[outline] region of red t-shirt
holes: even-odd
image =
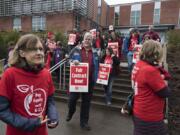
[[[101,44],[100,46],[101,42],[100,38],[97,38],[95,44],[96,42],[96,48],[101,48]]]
[[[44,68],[44,69],[37,74],[32,73],[24,71],[24,70],[13,67],[7,69],[4,73],[2,78],[0,82],[0,96],[3,96],[8,98],[11,104],[11,108],[10,106],[11,111],[21,115],[22,116],[29,118],[35,118],[41,115],[45,117],[46,113],[46,104],[47,98],[48,96],[53,94],[54,93],[54,89],[53,82],[51,76],[51,75],[48,70]],[[47,135],[47,131],[46,126],[45,124],[37,128],[32,132],[25,132],[9,125],[7,125],[7,131],[6,135],[38,135]]]
[[[132,36],[130,40],[130,45],[128,49],[130,51],[132,51],[134,48],[136,43],[137,45],[138,43],[138,38],[136,36]]]
[[[145,121],[159,121],[163,119],[163,112],[165,100],[156,95],[155,92],[157,92],[165,87],[167,87],[164,81],[161,76],[160,71],[155,67],[150,65],[143,61],[139,61],[135,66],[132,72],[132,86],[134,86],[135,94],[133,111],[134,115]]]

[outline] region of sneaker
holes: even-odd
[[[107,103],[108,106],[112,104],[111,103],[109,100]]]
[[[82,131],[83,130],[90,131],[91,129],[91,127],[87,124],[83,124],[85,125],[81,126]]]

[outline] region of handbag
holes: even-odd
[[[133,110],[134,98],[134,93],[131,93],[127,98],[127,99],[121,110],[121,113],[124,114],[132,115],[133,114]]]

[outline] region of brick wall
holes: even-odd
[[[47,30],[60,31],[66,32],[73,29],[74,27],[74,21],[73,21],[75,17],[72,13],[58,13],[60,14],[56,14],[50,15],[52,14],[46,15],[46,24]]]
[[[114,23],[114,7],[110,7],[109,10],[108,19],[107,23],[108,21],[108,25],[113,25]]]
[[[32,17],[30,16],[22,16],[21,19],[21,24],[22,28],[21,26],[22,30],[22,31],[27,32],[31,31],[32,29]]]
[[[107,24],[107,12],[108,8],[106,2],[103,0],[102,0],[102,4],[101,13],[101,24],[102,26],[106,26]]]
[[[141,25],[148,25],[153,24],[153,20],[154,8],[154,3],[148,3],[146,4],[142,4],[141,19]]]
[[[176,24],[178,23],[179,13],[180,5],[180,1],[178,0],[172,0],[168,1],[165,1],[161,2],[161,12],[160,23],[163,24]]]
[[[11,31],[13,27],[13,21],[11,17],[0,17],[0,31]]]
[[[122,26],[126,26],[130,25],[130,20],[131,6],[129,5],[125,6],[121,6],[120,9],[120,25]]]

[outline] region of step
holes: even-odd
[[[113,103],[112,104],[108,106],[104,103],[96,101],[91,100],[93,101],[91,101],[91,106],[94,107],[102,108],[112,110],[121,112],[120,111],[124,103],[119,104]],[[56,101],[58,101],[68,103],[68,96],[58,96],[56,95],[54,96]],[[79,106],[81,102],[80,98],[77,102],[77,103]]]
[[[122,94],[116,95],[117,94],[112,94],[112,102],[118,104],[124,103],[126,101],[127,97],[130,93],[129,92],[126,96],[120,95]],[[104,103],[105,101],[105,93],[101,94],[100,92],[98,95],[98,93],[94,91],[92,99],[94,101],[100,102]],[[67,92],[64,90],[56,90],[55,94],[59,96],[68,96]]]
[[[131,80],[130,79],[122,78],[115,78],[114,81],[114,83],[122,83],[131,85]]]
[[[118,104],[122,104],[126,101],[127,97],[120,96],[122,97],[118,96],[112,96],[112,103]],[[105,103],[105,95],[93,93],[93,95],[92,100],[95,101]]]
[[[112,89],[112,96],[122,96],[127,97],[131,92],[132,94],[132,90],[122,90],[116,89]],[[95,93],[104,95],[105,91],[104,93],[104,88],[96,87],[95,87],[93,92]]]

